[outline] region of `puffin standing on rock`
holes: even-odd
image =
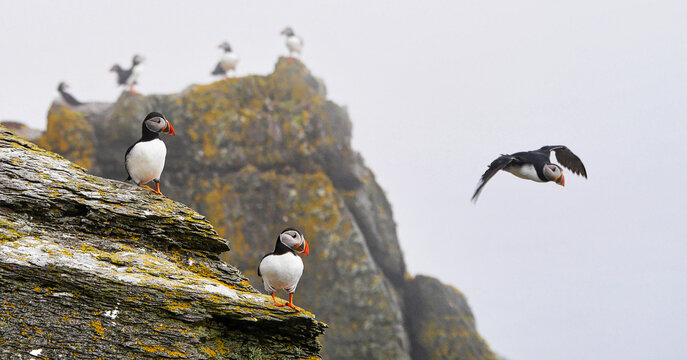
[[[73,96],[66,91],[69,87],[69,85],[64,82],[60,82],[57,89],[61,100],[60,102],[66,103],[67,105],[72,106],[76,106],[83,105],[83,103],[79,101]]]
[[[293,296],[304,269],[303,261],[296,253],[301,253],[307,256],[309,253],[309,247],[304,237],[298,230],[291,228],[286,228],[277,238],[276,245],[274,251],[265,255],[261,260],[258,269],[258,275],[262,277],[265,290],[272,295],[276,307],[287,306],[299,311],[301,309],[293,304]],[[289,293],[289,302],[285,304],[277,302],[275,295],[275,290],[282,289]]]
[[[131,68],[126,70],[122,68],[117,64],[113,65],[110,69],[110,72],[117,72],[117,81],[118,85],[123,86],[127,86],[130,92],[134,94],[139,94],[133,87],[137,84],[137,80],[140,75],[142,71],[142,64],[145,58],[139,55],[135,55],[132,59],[132,64]]]
[[[234,71],[234,74],[236,74],[236,66],[239,61],[238,55],[234,52],[233,52],[229,43],[225,41],[217,47],[224,50],[224,54],[222,56],[216,67],[211,74],[214,75],[226,76],[228,79],[228,72],[232,70]]]
[[[138,186],[147,188],[156,193],[162,195],[159,186],[159,180],[165,164],[166,152],[166,146],[159,136],[160,133],[171,135],[175,134],[174,129],[169,121],[161,114],[157,112],[151,112],[144,119],[142,125],[142,135],[140,139],[126,150],[125,159],[125,167],[128,174],[126,181],[133,180]],[[155,190],[146,185],[149,181],[154,181],[156,188]]]
[[[302,48],[304,44],[302,38],[296,35],[291,27],[287,27],[281,31],[281,35],[286,35],[286,45],[289,50],[289,57],[293,59],[293,52],[298,53],[300,58]]]
[[[565,179],[560,166],[550,162],[550,152],[554,151],[559,162],[573,173],[588,178],[585,167],[581,160],[569,149],[566,146],[560,145],[554,146],[544,146],[537,150],[516,153],[508,155],[502,155],[491,163],[487,171],[482,175],[472,199],[475,202],[485,184],[500,170],[504,170],[518,177],[538,182],[548,182],[552,181],[561,186],[565,186]]]

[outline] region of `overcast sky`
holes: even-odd
[[[685,148],[687,103],[687,4],[683,1],[622,1],[431,1],[394,2],[252,1],[180,2],[0,1],[0,119],[15,119],[42,129],[58,81],[65,80],[80,101],[114,101],[119,93],[109,67],[115,62],[128,64],[133,53],[144,54],[148,60],[138,88],[144,94],[177,92],[192,83],[207,83],[220,54],[217,45],[226,39],[241,56],[238,75],[270,73],[278,55],[287,53],[279,31],[288,23],[305,39],[303,60],[313,73],[325,79],[331,99],[348,107],[354,126],[354,147],[361,152],[390,198],[410,273],[433,275],[463,291],[475,312],[478,328],[494,350],[510,359],[687,359],[687,245]],[[565,187],[524,181],[506,173],[499,174],[486,186],[476,206],[469,201],[480,175],[498,154],[534,149],[546,144],[565,144],[583,159],[589,174],[589,180],[567,173]]]

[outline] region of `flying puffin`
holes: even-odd
[[[144,119],[142,125],[142,134],[141,138],[127,149],[125,155],[125,166],[128,176],[126,181],[133,180],[138,186],[147,188],[160,195],[159,183],[160,177],[164,167],[167,149],[164,143],[159,137],[160,133],[171,135],[175,134],[174,129],[169,121],[161,114],[157,112],[151,112]],[[145,184],[153,180],[157,189],[154,190]]]
[[[61,102],[63,102],[70,106],[76,106],[83,105],[83,103],[79,101],[65,90],[69,88],[69,85],[64,82],[60,82],[57,89],[61,100]]]
[[[303,262],[297,253],[309,255],[309,247],[304,237],[298,230],[291,228],[286,228],[277,238],[276,245],[274,251],[263,256],[258,267],[258,275],[262,277],[265,290],[271,294],[273,298],[275,306],[281,307],[285,305],[299,311],[301,309],[293,304],[293,295],[303,272],[304,267]],[[282,289],[289,293],[289,302],[285,304],[277,302],[275,295],[275,290]]]
[[[296,35],[291,27],[287,27],[281,31],[281,35],[286,35],[286,45],[289,50],[289,57],[293,57],[293,52],[298,53],[300,58],[301,51],[304,44],[303,39]]]
[[[236,66],[239,61],[238,55],[234,52],[233,52],[229,43],[225,41],[217,47],[224,50],[224,53],[211,74],[216,75],[224,76],[228,77],[228,72],[234,69],[234,74],[236,71]]]
[[[565,146],[561,145],[545,146],[537,150],[516,153],[508,155],[502,155],[492,162],[486,172],[482,175],[472,199],[475,202],[485,184],[500,170],[504,170],[518,177],[538,182],[548,182],[552,181],[559,185],[564,186],[565,181],[561,166],[550,162],[550,152],[554,151],[559,162],[573,173],[587,178],[587,173],[585,167],[580,159],[569,149]]]
[[[117,80],[118,85],[123,86],[128,86],[131,93],[138,94],[138,92],[133,88],[137,84],[137,80],[140,75],[142,71],[142,62],[146,59],[139,55],[135,55],[132,59],[132,65],[130,69],[125,69],[121,68],[117,63],[110,68],[110,72],[116,72],[118,77]]]

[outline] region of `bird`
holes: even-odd
[[[109,71],[117,73],[117,81],[118,85],[123,86],[128,86],[130,92],[135,94],[139,93],[133,88],[137,84],[137,80],[140,75],[142,71],[142,64],[145,60],[145,58],[139,55],[134,55],[132,59],[132,65],[130,69],[123,69],[120,65],[116,64],[111,67]]]
[[[493,161],[480,179],[476,190],[471,200],[475,203],[484,185],[501,169],[523,179],[531,180],[537,182],[548,182],[552,181],[561,186],[565,186],[565,180],[562,169],[559,165],[550,162],[550,155],[551,151],[555,152],[558,162],[573,173],[587,178],[587,173],[584,165],[580,159],[568,147],[561,145],[555,145],[551,146],[544,146],[537,150],[521,152],[508,155],[502,155]]]
[[[60,82],[57,89],[59,94],[59,95],[58,101],[65,103],[70,106],[76,106],[83,105],[83,103],[79,101],[65,90],[69,88],[68,84],[64,82]]]
[[[282,30],[280,34],[286,36],[286,45],[289,50],[289,57],[293,59],[293,53],[298,53],[300,58],[302,48],[304,44],[303,39],[295,34],[291,27],[287,27]]]
[[[299,311],[301,309],[293,304],[293,296],[304,269],[303,261],[296,253],[309,255],[309,246],[303,234],[299,231],[293,228],[287,228],[278,235],[274,251],[264,255],[259,264],[258,271],[258,276],[262,277],[265,290],[270,293],[274,301],[274,305],[278,307],[287,306]],[[282,289],[289,293],[289,302],[285,304],[279,303],[275,297],[275,290]]]
[[[160,133],[171,135],[175,135],[174,129],[169,121],[159,112],[150,112],[145,118],[142,123],[142,137],[127,149],[125,155],[125,166],[128,176],[125,181],[132,180],[139,186],[146,188],[162,196],[159,186],[160,177],[164,167],[167,149],[164,143],[159,137]],[[154,181],[156,189],[154,190],[145,184],[151,181]]]
[[[236,66],[239,61],[238,55],[234,52],[233,52],[229,43],[225,41],[218,46],[219,48],[224,50],[224,54],[222,56],[214,69],[211,74],[216,75],[224,76],[228,77],[228,72],[232,70],[236,73]]]

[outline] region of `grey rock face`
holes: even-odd
[[[252,285],[263,288],[255,270],[261,256],[273,249],[277,234],[286,226],[298,227],[304,234],[310,245],[311,256],[304,258],[305,271],[295,296],[295,302],[317,313],[319,318],[331,326],[322,338],[324,357],[330,359],[408,359],[415,353],[409,316],[407,285],[413,282],[407,275],[390,204],[360,155],[350,145],[352,124],[345,109],[326,99],[323,85],[299,61],[282,58],[271,75],[236,78],[190,87],[180,94],[143,96],[124,93],[108,110],[83,116],[80,120],[59,108],[52,108],[49,116],[57,125],[63,118],[92,133],[93,149],[66,149],[59,151],[77,161],[91,161],[91,171],[116,180],[125,178],[122,162],[124,151],[140,134],[140,120],[150,111],[161,111],[172,123],[178,135],[164,138],[168,148],[167,164],[162,177],[162,189],[170,198],[180,200],[206,216],[221,235],[232,239],[232,251],[222,257],[242,270]],[[45,141],[48,148],[57,140]],[[446,341],[463,342],[465,337]]]
[[[30,358],[30,354],[40,358],[104,358],[108,359],[151,358],[206,359],[216,358],[245,359],[255,355],[283,359],[319,358],[320,345],[316,339],[326,327],[306,311],[299,313],[273,306],[271,298],[257,293],[236,268],[220,260],[219,254],[229,249],[229,243],[219,236],[203,216],[183,205],[128,184],[96,177],[61,157],[15,137],[0,126],[0,300],[2,304],[0,315],[0,358]]]

